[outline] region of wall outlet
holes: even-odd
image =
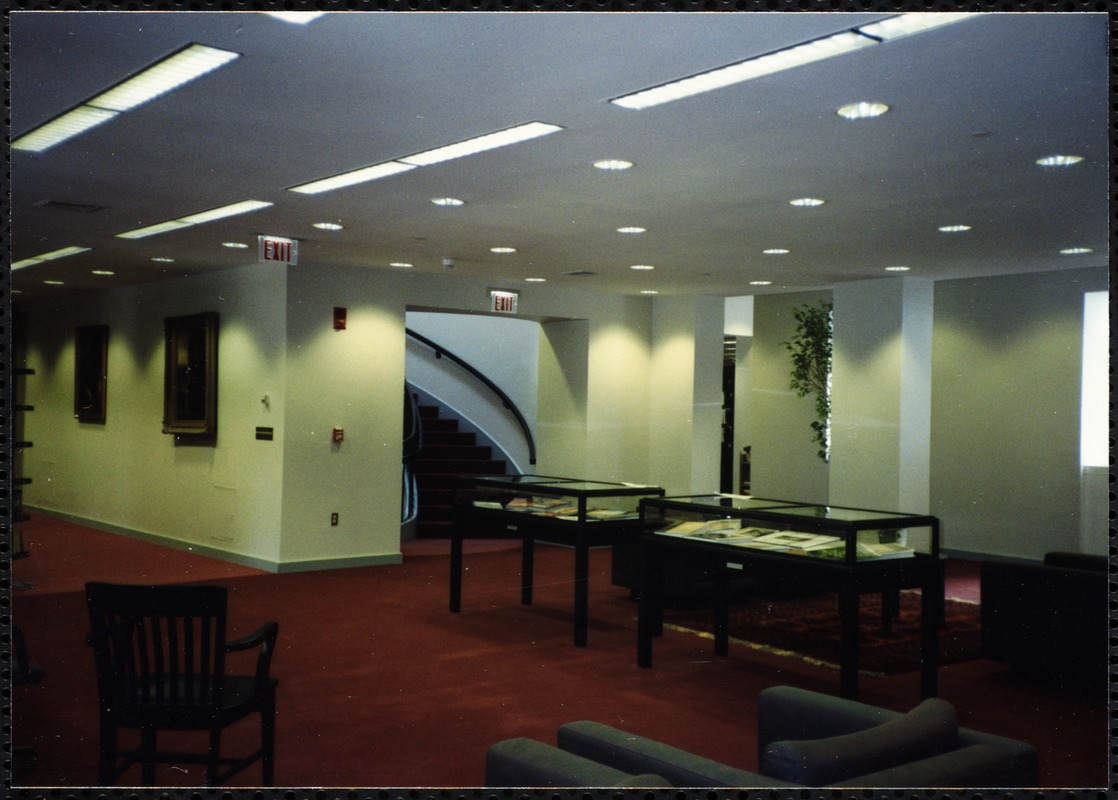
[[[331,513],[330,522],[331,526],[337,526],[339,523],[339,516],[338,512]]]

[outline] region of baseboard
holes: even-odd
[[[288,573],[349,568],[356,567],[389,565],[402,563],[403,557],[401,553],[286,562],[280,563],[207,545],[184,541],[73,514],[31,506],[23,505],[27,512],[60,519],[126,537],[274,573]]]

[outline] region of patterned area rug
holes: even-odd
[[[827,594],[814,597],[776,600],[754,599],[730,609],[729,629],[732,645],[743,645],[836,668],[840,660],[840,624],[837,595]],[[892,675],[919,669],[920,609],[920,592],[904,591],[901,595],[899,616],[887,631],[881,627],[881,595],[863,595],[860,608],[860,671],[867,674]],[[980,610],[978,604],[948,598],[945,602],[945,623],[940,633],[940,664],[945,665],[978,658],[980,653]],[[664,609],[664,627],[707,637],[712,637],[713,614],[709,609],[687,610]]]

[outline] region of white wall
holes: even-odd
[[[812,438],[811,423],[814,419],[814,396],[799,398],[789,386],[791,367],[790,354],[781,343],[791,339],[795,331],[794,309],[805,304],[815,305],[831,298],[831,292],[808,292],[757,296],[754,305],[754,336],[751,350],[752,364],[752,495],[817,503],[827,503],[829,491],[829,472],[827,463],[817,456],[818,447]]]
[[[284,359],[286,287],[283,273],[253,267],[36,304],[28,317],[28,364],[37,374],[27,379],[28,399],[36,408],[25,417],[26,436],[35,443],[25,454],[24,467],[34,481],[24,491],[25,504],[167,539],[203,551],[212,548],[264,566],[279,558],[280,509],[275,500],[284,457]],[[206,311],[219,312],[219,427],[216,447],[183,446],[161,431],[163,408],[163,318]],[[109,324],[106,424],[81,424],[73,417],[74,327],[92,324]],[[256,426],[275,426],[275,441],[255,440]],[[270,409],[260,401],[264,393],[270,395]]]
[[[937,282],[933,355],[932,435],[932,511],[943,519],[944,546],[957,550],[1040,559],[1048,550],[1079,549],[1080,482],[1079,435],[1083,293],[1107,289],[1106,268]]]

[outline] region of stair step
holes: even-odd
[[[436,459],[434,458],[457,460],[470,459],[479,459],[488,460],[492,458],[492,448],[486,445],[446,443],[435,443],[425,442],[419,458],[428,459]]]
[[[420,457],[413,461],[413,469],[417,475],[441,474],[461,475],[466,474],[505,474],[505,462],[501,460],[491,460],[469,459],[462,460],[440,459],[428,459]]]
[[[436,418],[423,418],[423,428],[425,432],[430,431],[458,431],[458,420],[454,419]]]

